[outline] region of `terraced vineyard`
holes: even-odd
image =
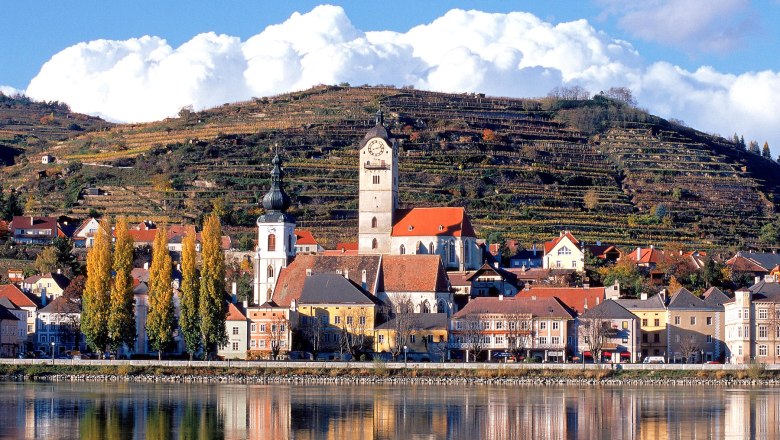
[[[703,248],[753,242],[761,226],[774,214],[776,200],[780,200],[780,165],[748,153],[724,140],[675,125],[614,101],[568,101],[492,98],[479,95],[457,95],[377,87],[320,87],[302,92],[229,105],[148,124],[118,125],[106,131],[91,131],[62,142],[48,142],[46,150],[59,159],[55,166],[22,160],[8,170],[6,183],[34,195],[28,207],[37,212],[87,214],[90,210],[167,221],[192,221],[210,208],[212,198],[224,197],[233,222],[247,224],[260,213],[257,202],[268,186],[271,150],[278,147],[286,158],[287,183],[299,221],[327,244],[353,239],[356,233],[357,183],[357,143],[373,124],[373,115],[381,106],[387,123],[400,145],[400,203],[409,206],[466,206],[483,236],[494,229],[530,244],[549,238],[561,229],[569,229],[585,240],[631,245],[676,242]],[[601,115],[596,130],[575,122],[574,114]],[[103,195],[83,195],[86,186],[101,187]]]

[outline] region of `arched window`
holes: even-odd
[[[373,249],[377,249],[378,247],[378,243],[376,239],[373,239],[372,241],[371,248]]]
[[[377,228],[378,222],[376,217],[373,217],[371,221],[371,227],[373,228]]]
[[[558,255],[571,255],[571,251],[568,247],[564,246],[558,250]]]
[[[434,246],[433,242],[430,242],[429,245],[428,253],[430,254],[434,254],[435,252]]]
[[[449,246],[449,259],[451,263],[454,263],[455,261],[455,245],[454,241],[450,241]]]
[[[289,252],[293,249],[292,238],[292,234],[288,235],[288,240],[287,251]]]
[[[470,259],[470,248],[469,243],[468,241],[464,241],[464,261],[468,263]]]
[[[421,304],[420,309],[420,313],[431,313],[430,308],[428,301],[425,301]]]
[[[274,269],[272,265],[269,265],[267,268],[267,276],[269,279],[274,277]]]
[[[275,247],[276,243],[275,234],[269,234],[267,242],[267,251],[275,251]]]
[[[403,245],[400,245],[399,252],[400,255],[404,255],[405,253],[405,245],[401,244]]]
[[[421,254],[424,253],[424,249],[422,243],[419,241],[418,240],[416,247],[416,252],[417,254]]]

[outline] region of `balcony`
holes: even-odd
[[[369,160],[364,163],[364,167],[365,169],[376,170],[386,170],[390,168],[388,164],[383,160]]]

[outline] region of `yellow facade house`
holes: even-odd
[[[640,324],[641,334],[641,360],[649,356],[666,356],[667,352],[667,333],[668,315],[666,305],[666,295],[663,293],[648,298],[646,294],[642,294],[641,299],[617,299],[616,302],[632,313],[637,316]]]
[[[339,274],[315,274],[307,276],[299,299],[293,307],[298,316],[298,333],[302,339],[301,345],[311,352],[332,354],[334,357],[349,354],[358,359],[361,354],[372,350],[375,320],[378,303],[373,297],[347,278]]]
[[[374,338],[374,352],[391,355],[396,360],[403,360],[405,354],[408,361],[446,361],[448,334],[448,318],[446,313],[398,313],[386,322],[376,327]]]

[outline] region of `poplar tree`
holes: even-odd
[[[158,354],[160,360],[163,352],[168,350],[174,341],[173,335],[175,324],[172,279],[171,275],[172,261],[168,249],[167,229],[163,226],[156,232],[152,250],[153,254],[149,274],[148,302],[149,306],[146,325],[147,336],[151,346]]]
[[[227,309],[227,305],[224,297],[225,291],[225,267],[224,256],[221,249],[221,226],[217,213],[213,213],[205,219],[202,235],[202,262],[199,297],[199,307],[201,323],[200,329],[205,351],[209,357],[216,352],[218,347],[227,343],[228,338],[225,326]]]
[[[82,314],[80,322],[81,331],[84,335],[90,347],[95,351],[102,353],[107,347],[109,339],[108,327],[111,281],[111,239],[110,234],[111,228],[110,221],[106,218],[101,223],[95,234],[93,247],[89,251],[87,255],[87,279],[82,298]]]
[[[769,143],[765,141],[765,142],[763,145],[762,152],[762,156],[767,159],[770,159],[771,161],[771,153],[770,148],[768,144]]]
[[[179,321],[180,327],[185,343],[186,350],[190,356],[190,360],[192,360],[194,353],[198,351],[201,345],[201,336],[199,315],[198,298],[199,285],[196,267],[196,249],[195,232],[193,228],[192,233],[187,233],[183,240],[182,245],[181,264],[182,280],[180,292],[180,316]]]
[[[133,240],[128,231],[128,223],[126,218],[120,217],[117,221],[115,227],[115,243],[113,257],[113,264],[114,278],[111,288],[109,318],[108,323],[109,343],[112,350],[117,352],[123,345],[127,345],[128,349],[132,350],[136,337],[136,324],[135,320],[133,286],[131,272],[133,268]]]

